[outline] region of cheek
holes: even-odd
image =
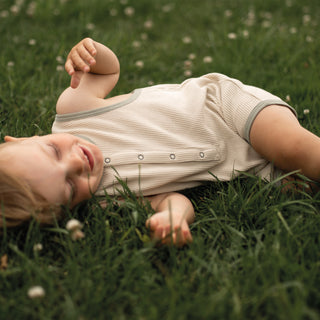
[[[79,184],[78,185],[76,197],[77,204],[78,203],[82,201],[90,199],[92,196],[92,192],[93,194],[95,190],[92,190],[92,186],[93,187],[88,179],[83,178]]]
[[[54,181],[54,179],[47,178],[46,181],[42,181],[36,184],[34,188],[37,193],[38,193],[43,197],[49,202],[52,204],[64,204],[65,202],[64,185],[58,182]]]
[[[41,170],[40,165],[38,169],[39,170],[35,169],[34,174],[30,181],[32,186],[34,190],[46,199],[51,203],[56,204],[63,204],[66,200],[66,187],[65,183],[64,176],[57,168],[49,167],[45,168],[45,170]]]

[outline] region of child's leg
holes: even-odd
[[[287,108],[283,106],[273,105],[262,110],[253,122],[250,133],[250,140],[251,144],[256,151],[269,161],[273,162],[276,167],[286,172],[297,170],[312,180],[320,181],[320,138],[315,135],[301,126],[293,113]]]

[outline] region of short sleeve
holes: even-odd
[[[221,111],[227,125],[249,143],[251,142],[249,138],[251,127],[258,113],[266,107],[270,105],[282,105],[291,109],[294,114],[297,115],[295,110],[285,102],[278,97],[262,89],[252,86],[246,85],[236,79],[222,79],[220,83],[221,105]]]

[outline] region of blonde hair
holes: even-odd
[[[37,220],[40,224],[45,225],[53,224],[55,220],[59,219],[62,214],[61,206],[51,204],[40,195],[33,190],[32,189],[25,179],[14,174],[13,170],[5,170],[10,164],[10,160],[5,154],[6,145],[11,145],[17,142],[8,142],[0,145],[0,229],[15,227],[26,223],[33,219]]]

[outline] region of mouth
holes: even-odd
[[[82,147],[80,147],[89,165],[91,171],[93,170],[94,166],[94,159],[91,153],[85,148],[81,146]]]

